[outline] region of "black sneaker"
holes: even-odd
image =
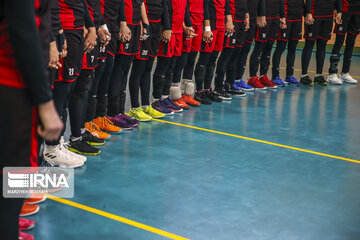
[[[202,104],[208,104],[206,105],[212,104],[212,102],[206,95],[204,91],[199,91],[195,92],[195,94],[194,99]]]
[[[222,100],[219,96],[219,95],[215,93],[210,89],[208,90],[204,90],[205,94],[206,94],[207,98],[214,102],[222,102]]]
[[[236,96],[240,96],[241,97],[246,96],[246,93],[245,92],[234,87],[233,84],[228,83],[226,82],[224,87],[226,92],[229,94]]]
[[[82,137],[87,143],[93,146],[100,146],[105,144],[105,140],[104,140],[92,135],[89,131],[85,131],[85,132]]]
[[[317,75],[316,77],[315,75],[314,82],[320,85],[327,85],[327,82],[323,76],[324,75]]]
[[[216,93],[219,97],[220,98],[223,100],[230,100],[232,99],[231,96],[226,93],[224,89],[220,89],[222,90],[215,90],[214,93]]]
[[[75,140],[70,139],[69,143],[68,150],[79,154],[84,155],[94,156],[100,154],[101,150],[94,147],[93,147],[89,144],[82,138]]]
[[[308,86],[313,85],[313,81],[311,79],[308,75],[304,75],[306,76],[302,76],[300,80],[300,83],[304,85],[310,85]]]

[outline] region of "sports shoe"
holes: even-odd
[[[254,91],[254,88],[250,86],[244,81],[241,78],[239,81],[235,81],[233,85],[233,87],[237,89],[237,90],[248,91]]]
[[[179,107],[176,105],[174,103],[169,97],[166,98],[159,101],[163,101],[163,102],[167,108],[176,113],[177,112],[181,112],[184,110],[180,107]]]
[[[213,92],[211,88],[207,90],[204,90],[205,94],[206,94],[207,98],[213,102],[222,102],[222,100],[219,96],[219,95]]]
[[[34,239],[33,235],[19,231],[19,238],[17,239],[22,240],[34,240]]]
[[[135,109],[133,108],[131,108],[128,115],[129,116],[132,118],[133,118],[141,122],[147,122],[152,120],[152,117],[147,114],[142,110],[144,109],[140,107]]]
[[[285,82],[289,84],[290,85],[294,85],[299,86],[300,84],[295,77],[291,76],[289,78],[285,79]]]
[[[124,130],[130,130],[134,128],[136,126],[134,125],[129,123],[124,117],[125,114],[119,114],[113,117],[106,116],[112,123],[121,128]]]
[[[89,144],[93,146],[101,146],[105,144],[105,140],[99,138],[93,135],[87,130],[86,130],[84,134],[82,136],[83,139]]]
[[[69,142],[65,142],[64,139],[64,137],[61,137],[60,141],[60,145],[62,145],[62,151],[71,158],[75,159],[79,161],[86,162],[87,158],[86,157],[76,153],[72,152],[68,150]]]
[[[268,88],[262,84],[257,76],[256,76],[249,78],[248,82],[247,83],[247,84],[255,89],[264,90],[265,90]]]
[[[352,84],[356,84],[358,81],[353,78],[349,73],[341,73],[340,75],[340,79],[345,82],[348,83]]]
[[[212,102],[207,96],[206,90],[201,90],[203,91],[199,91],[195,92],[195,97],[194,95],[195,100],[201,103],[201,104],[205,104],[207,105],[212,104]]]
[[[304,85],[313,85],[313,81],[311,79],[308,75],[303,75],[300,80],[300,83]]]
[[[61,141],[60,139],[60,144],[55,146],[46,145],[45,147],[44,154],[44,160],[49,163],[53,166],[58,166],[62,168],[75,168],[80,167],[84,165],[84,161],[83,161],[76,157],[74,157],[67,152],[69,152],[65,146],[64,145],[63,140]]]
[[[174,111],[170,110],[164,103],[163,101],[159,99],[159,100],[152,102],[152,104],[151,104],[154,109],[164,114],[169,116],[170,115],[174,115]]]
[[[101,150],[94,147],[89,144],[81,137],[75,140],[73,139],[70,139],[68,147],[68,150],[73,151],[71,152],[77,153],[82,155],[95,156],[99,154],[100,154]]]
[[[111,133],[118,134],[123,132],[123,130],[119,127],[113,124],[109,119],[105,117],[100,117],[99,115],[99,117],[92,120],[92,122],[98,126],[102,131],[106,131]]]
[[[86,130],[87,130],[94,136],[100,139],[107,140],[108,140],[112,137],[111,136],[110,134],[103,131],[94,123],[92,122],[86,122],[85,125]]]
[[[137,120],[128,116],[128,115],[124,113],[121,113],[118,115],[130,124],[135,127],[139,126],[140,124],[141,123]]]
[[[330,74],[327,79],[327,82],[331,84],[337,85],[341,85],[342,83],[342,82],[338,76],[336,75],[338,74]]]
[[[144,106],[142,107],[144,112],[148,115],[155,119],[157,119],[162,118],[166,116],[165,114],[158,111],[152,107],[152,105],[145,107]]]
[[[217,96],[223,100],[230,100],[232,99],[231,96],[226,93],[224,89],[220,89],[222,90],[215,90],[214,92]]]
[[[189,95],[187,95],[183,94],[182,97],[182,98],[187,104],[191,106],[198,107],[201,105],[200,102],[197,101]]]
[[[259,78],[260,82],[265,86],[270,89],[276,89],[277,87],[277,85],[272,82],[268,77],[266,74],[264,75],[263,76]]]
[[[26,204],[23,204],[20,214],[21,217],[29,216],[35,214],[39,211],[40,207],[37,205],[33,204],[29,204],[25,203]]]
[[[276,77],[275,79],[271,80],[272,83],[280,87],[285,87],[285,84],[280,77]]]
[[[30,230],[30,229],[34,228],[35,224],[35,221],[34,221],[27,219],[23,218],[19,218],[19,230],[24,231]]]
[[[186,110],[190,108],[190,106],[181,98],[179,99],[178,99],[174,101],[173,101],[175,105]]]
[[[316,75],[314,79],[314,82],[320,85],[327,85],[327,82],[323,76],[324,75]]]
[[[30,196],[30,198],[24,200],[25,203],[32,204],[36,204],[44,202],[46,200],[46,196],[45,194],[37,193],[32,193]]]
[[[239,88],[234,87],[234,84],[226,83],[225,84],[225,92],[229,94],[231,94],[237,96],[245,96],[246,94]]]

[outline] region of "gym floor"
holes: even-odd
[[[235,98],[231,101],[203,106],[157,121],[141,124],[138,129],[115,136],[103,147],[100,157],[90,157],[84,167],[75,170],[76,178],[75,198],[71,199],[46,200],[38,214],[29,218],[37,221],[37,227],[30,232],[39,240],[88,239],[142,240],[169,239],[219,240],[281,239],[288,240],[332,239],[360,240],[360,107],[360,86],[346,84],[342,86],[286,87],[281,89],[250,93],[244,98]],[[360,57],[353,57],[351,73],[360,81]],[[300,52],[298,52],[296,77],[300,76]],[[327,56],[325,70],[327,72],[329,54]],[[310,69],[315,69],[314,57]]]

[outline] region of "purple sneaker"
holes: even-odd
[[[151,104],[154,109],[158,111],[167,115],[174,115],[174,112],[166,107],[164,103],[162,102],[164,101],[158,100],[156,101],[155,101]]]
[[[138,127],[136,126],[140,125],[140,122],[137,120],[128,116],[127,114],[122,113],[120,114],[119,114],[121,118],[122,118],[134,127]]]
[[[134,128],[136,126],[134,126],[126,121],[125,119],[120,116],[120,114],[117,115],[113,117],[106,116],[109,120],[113,122],[114,124],[115,125],[123,129],[124,130],[130,130]]]
[[[168,97],[162,100],[159,101],[163,101],[163,102],[168,109],[174,112],[182,112],[183,110],[183,108],[176,106],[170,98],[171,97]]]

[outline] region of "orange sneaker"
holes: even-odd
[[[192,106],[199,107],[201,105],[200,102],[196,101],[195,99],[188,95],[182,95],[182,97],[183,101],[184,101],[188,104]]]
[[[107,133],[102,131],[97,125],[92,122],[86,122],[85,124],[85,128],[94,136],[101,139],[105,140],[109,140],[111,137],[111,135]]]
[[[40,207],[37,205],[33,204],[29,204],[25,203],[26,204],[23,204],[20,215],[22,217],[31,215],[35,214],[39,211]]]
[[[24,200],[25,203],[32,204],[37,204],[45,201],[46,199],[46,195],[44,194],[38,193],[35,193],[31,194],[30,198]]]
[[[180,99],[174,100],[173,99],[173,103],[177,106],[182,108],[185,109],[185,110],[190,108],[190,107],[181,97]]]
[[[99,117],[95,119],[93,119],[93,123],[95,123],[101,130],[106,131],[113,133],[121,133],[123,132],[122,128],[119,127],[113,124],[113,122],[106,117]]]

